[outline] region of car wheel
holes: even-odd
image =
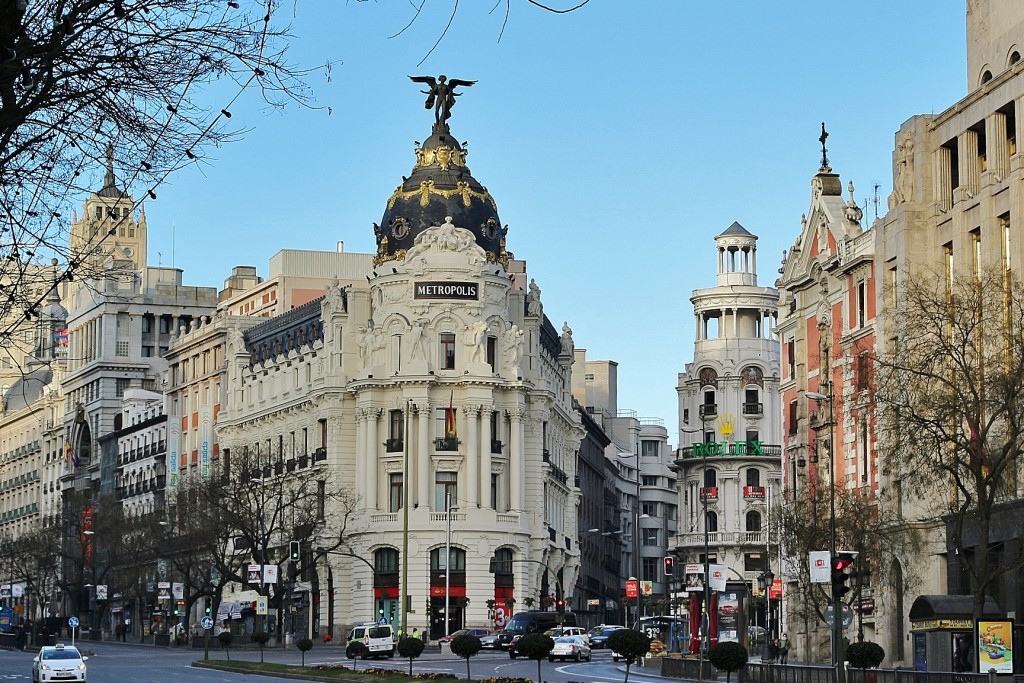
[[[577,663],[581,661],[581,655],[578,653],[576,653],[575,658],[575,660]]]
[[[514,652],[510,652],[509,654],[511,659],[516,659],[516,655]]]
[[[351,660],[352,658],[353,660],[353,654],[352,650],[347,648],[346,651],[346,658]]]
[[[555,661],[555,657],[553,656],[549,656],[549,662],[553,662]]]
[[[616,656],[613,656],[613,662],[616,662],[616,664],[619,660],[620,659]]]
[[[587,662],[591,662],[592,660],[592,653],[589,653],[586,659]]]

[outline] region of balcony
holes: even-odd
[[[458,452],[459,440],[454,437],[435,438],[435,450],[442,452]]]
[[[700,492],[700,500],[718,500],[718,486],[712,487],[701,487]]]
[[[742,409],[743,415],[763,415],[763,404],[759,402],[754,403],[744,403]]]
[[[327,456],[326,447],[320,447],[315,450],[313,456],[313,463],[321,461],[326,460]]]
[[[499,440],[491,440],[491,454],[502,454],[503,442]]]
[[[679,457],[683,459],[691,459],[707,457],[775,457],[781,458],[782,452],[782,445],[767,444],[757,441],[738,441],[734,442],[712,442],[707,444],[699,443],[683,447],[678,450]]]
[[[766,496],[766,489],[762,486],[743,486],[743,497],[746,499],[764,499]]]
[[[404,447],[404,440],[401,438],[390,438],[385,441],[386,452],[391,453],[402,452]]]
[[[764,532],[758,531],[722,532],[715,531],[707,534],[709,544],[715,546],[764,546],[767,542],[767,536]],[[705,537],[704,532],[689,532],[678,535],[680,541],[679,545],[695,547],[703,546]]]
[[[718,415],[717,404],[711,403],[707,403],[699,405],[699,417],[702,419],[713,418]]]

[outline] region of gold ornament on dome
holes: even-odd
[[[473,190],[467,182],[463,181],[456,183],[456,188],[449,190],[440,189],[436,187],[433,180],[424,180],[417,189],[405,191],[399,186],[388,201],[388,210],[391,210],[399,199],[404,201],[418,196],[420,206],[425,207],[429,206],[431,195],[436,195],[445,199],[455,196],[460,196],[465,207],[470,207],[473,198],[489,203],[496,211],[496,203],[486,189],[481,192]]]
[[[442,145],[435,148],[429,149],[420,148],[415,150],[417,161],[415,167],[422,167],[436,164],[443,170],[447,171],[451,165],[460,166],[464,167],[466,163],[466,158],[467,154],[464,150],[456,149],[446,145]]]
[[[396,260],[394,261],[404,261],[407,251],[404,249],[399,249],[394,254],[380,253],[380,252],[373,258],[372,263],[375,268],[385,262]]]

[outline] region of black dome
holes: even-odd
[[[454,225],[472,232],[478,245],[486,252],[488,261],[506,264],[505,239],[507,228],[502,227],[495,202],[489,191],[474,178],[466,164],[467,153],[451,135],[446,125],[435,125],[433,133],[416,151],[417,160],[411,175],[398,187],[389,199],[381,224],[374,226],[378,248],[375,265],[391,260],[404,259],[407,249],[413,246],[416,237],[429,228],[442,225],[450,216]]]

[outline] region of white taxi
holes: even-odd
[[[87,670],[86,662],[88,658],[82,655],[76,647],[68,645],[59,644],[54,646],[44,646],[33,660],[32,671],[32,679],[34,683],[48,683],[52,681],[66,681],[85,682]]]

